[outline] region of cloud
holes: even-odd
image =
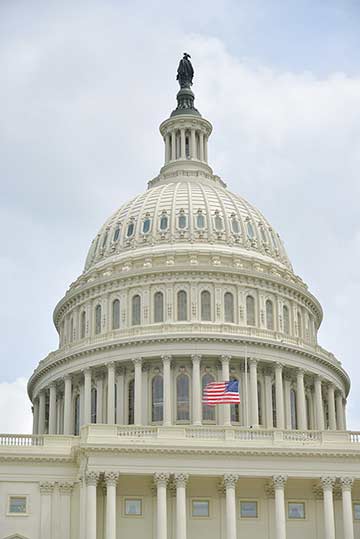
[[[32,427],[32,419],[31,404],[27,396],[26,389],[27,382],[25,378],[19,378],[12,382],[0,382],[0,410],[2,411],[0,415],[0,433],[31,433]]]

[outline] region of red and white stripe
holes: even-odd
[[[231,392],[226,390],[227,382],[211,382],[204,387],[203,396],[203,403],[207,405],[225,404],[229,404],[240,403],[240,397],[238,392]]]

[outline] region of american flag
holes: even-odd
[[[239,389],[238,380],[230,380],[232,381],[216,382],[211,382],[205,386],[203,393],[203,400],[204,404],[208,405],[225,404],[231,404],[240,403]]]

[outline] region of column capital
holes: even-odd
[[[239,479],[239,475],[234,473],[226,473],[228,474],[224,474],[223,481],[226,488],[235,488],[238,480]]]
[[[298,368],[296,371],[296,373],[298,377],[302,377],[303,378],[305,374],[305,370],[302,368]]]
[[[49,387],[48,385],[49,389],[55,389],[56,391],[56,383],[57,382],[53,381],[49,384]]]
[[[153,474],[153,479],[156,486],[167,486],[169,480],[170,474],[166,472],[157,472]]]
[[[92,368],[88,366],[88,367],[83,368],[81,372],[85,375],[83,376],[90,374],[91,374],[92,370]]]
[[[59,490],[60,494],[69,495],[71,495],[73,491],[74,485],[74,483],[73,482],[69,482],[65,481],[63,482],[59,482],[58,487],[59,485]]]
[[[162,354],[161,359],[163,362],[163,363],[167,362],[171,363],[172,359],[172,356],[170,355],[163,355]]]
[[[39,483],[40,494],[43,495],[48,495],[52,493],[54,489],[55,484],[54,482],[44,481]]]
[[[200,354],[193,354],[192,356],[191,354],[191,359],[193,363],[198,362],[200,362],[202,357],[202,355]]]
[[[142,361],[143,361],[142,357],[134,357],[136,358],[132,358],[132,360],[131,360],[134,366],[138,365],[142,365]]]
[[[70,374],[65,374],[62,378],[62,379],[64,382],[68,381],[72,381],[72,375]]]
[[[343,491],[351,491],[354,480],[354,478],[350,477],[340,477],[340,482],[342,490]]]
[[[274,366],[275,366],[275,370],[277,371],[281,371],[282,373],[283,368],[283,364],[279,362],[276,362]]]
[[[189,479],[189,474],[185,473],[175,473],[174,476],[174,480],[176,487],[186,487],[187,483]]]
[[[225,355],[221,355],[220,358],[222,363],[229,363],[231,361],[232,357],[231,355],[223,354]]]
[[[280,474],[278,475],[274,475],[272,478],[274,489],[284,489],[287,480],[287,476],[285,475]]]
[[[320,483],[324,491],[329,490],[333,491],[332,490],[335,483],[335,477],[329,476],[324,476],[320,478]]]
[[[86,484],[89,486],[96,486],[98,482],[99,478],[99,472],[91,471],[89,472],[87,472],[85,476]]]
[[[110,486],[116,486],[119,476],[119,474],[115,472],[111,471],[106,471],[104,474],[104,479],[107,487]]]
[[[257,366],[258,362],[259,361],[255,358],[249,358],[248,360],[250,367],[252,366],[254,366],[252,367]]]
[[[106,366],[108,370],[113,369],[114,371],[115,367],[115,362],[113,361],[109,361],[111,362],[106,363]]]

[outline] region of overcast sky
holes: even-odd
[[[194,90],[198,109],[215,126],[209,149],[210,163],[232,190],[242,195],[262,211],[282,237],[296,272],[306,281],[325,309],[318,342],[337,355],[352,378],[353,386],[348,403],[349,427],[360,430],[360,392],[356,390],[360,372],[360,359],[358,350],[360,283],[360,4],[358,0],[270,0],[138,1],[134,0],[38,1],[2,0],[0,7],[0,64],[2,72],[0,87],[0,155],[2,247],[0,251],[1,293],[0,328],[1,363],[0,378],[0,432],[25,432],[30,430],[30,407],[26,394],[26,380],[40,360],[57,347],[57,335],[52,322],[53,307],[81,272],[88,247],[105,219],[126,200],[145,189],[163,163],[163,144],[157,128],[175,106],[177,64],[184,51],[190,52],[195,69]]]

